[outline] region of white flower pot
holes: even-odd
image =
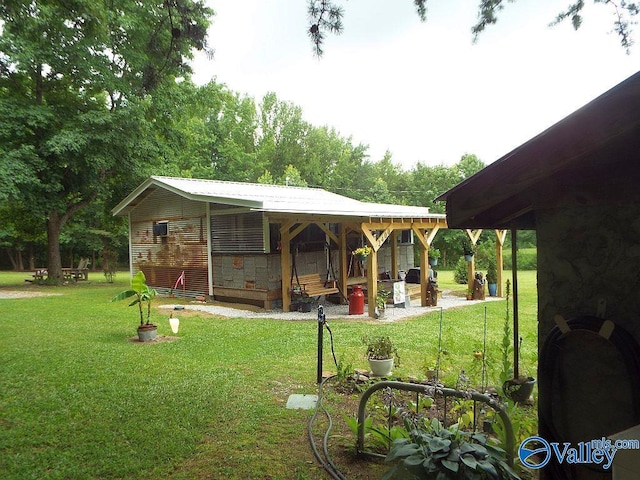
[[[389,359],[378,360],[374,359],[368,359],[371,371],[374,376],[384,377],[390,375],[392,371],[394,363],[394,357]]]

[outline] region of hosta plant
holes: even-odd
[[[431,480],[466,479],[471,480],[494,479],[516,479],[520,478],[508,464],[505,451],[489,442],[487,436],[483,434],[461,431],[456,423],[447,429],[436,419],[421,422],[413,426],[407,425],[409,432],[409,438],[402,438],[395,440],[386,460],[396,464],[383,476],[383,480],[400,479],[426,479]]]

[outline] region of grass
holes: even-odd
[[[305,431],[311,412],[288,410],[284,406],[291,393],[316,393],[316,323],[312,313],[309,322],[222,318],[183,312],[177,341],[145,345],[128,341],[135,333],[138,313],[125,302],[111,303],[110,299],[128,285],[128,275],[119,273],[115,284],[108,284],[99,273],[90,273],[90,282],[54,287],[25,284],[26,273],[0,272],[0,289],[54,294],[29,298],[0,299],[2,343],[0,350],[0,479],[150,479],[161,478],[315,479],[328,478],[312,456]],[[403,365],[394,372],[399,375],[423,377],[424,365],[436,358],[440,316],[438,312],[418,318],[389,324],[348,320],[330,322],[337,356],[357,367],[365,367],[363,334],[390,335],[400,350]],[[498,301],[443,312],[444,373],[454,380],[461,368],[474,374],[474,351],[482,342],[486,304],[488,355],[491,379],[496,382],[506,302]],[[537,351],[535,272],[520,273],[520,323],[523,340],[522,366],[535,375]],[[369,466],[346,456],[340,466],[349,478],[379,478],[369,473]],[[151,313],[161,335],[171,335],[167,310],[156,309]],[[441,272],[440,287],[464,291],[465,287],[453,284],[451,272]],[[326,334],[324,370],[335,370]],[[354,438],[336,439],[336,443],[353,444]],[[329,406],[340,423],[339,407]]]

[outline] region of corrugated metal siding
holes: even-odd
[[[168,289],[173,287],[181,272],[185,270],[185,291],[191,295],[202,295],[208,293],[208,261],[206,219],[206,203],[189,200],[162,189],[158,189],[145,198],[131,213],[131,245],[134,270],[142,270],[147,278],[147,283],[155,288]],[[153,236],[153,224],[160,221],[168,221],[168,235],[164,237]]]
[[[211,228],[212,248],[213,254],[256,253],[265,253],[265,220],[263,212],[251,212],[232,214],[214,215],[214,209],[220,209],[218,205],[212,204],[211,209],[212,214],[211,219]]]

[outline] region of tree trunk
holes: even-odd
[[[7,247],[5,249],[8,256],[11,262],[13,270],[16,271],[18,271],[18,267],[16,258],[15,257],[12,253],[12,252],[11,248]]]
[[[48,259],[47,263],[48,273],[48,281],[57,284],[62,283],[63,278],[62,271],[62,266],[60,250],[60,232],[64,221],[61,217],[58,212],[50,212],[47,222],[47,255]]]
[[[33,247],[32,245],[29,245],[28,259],[29,265],[29,269],[32,271],[36,270],[35,263],[35,258],[34,254]]]

